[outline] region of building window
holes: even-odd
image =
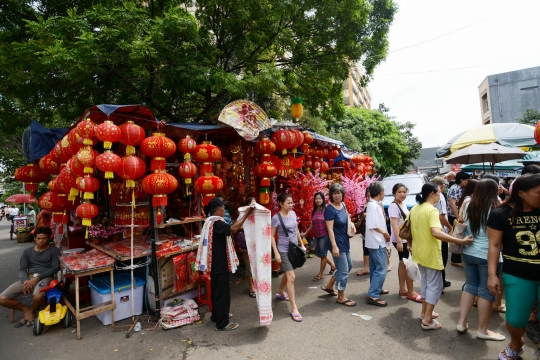
[[[482,109],[483,113],[487,113],[485,112],[489,111],[489,104],[487,96],[487,93],[481,97],[482,107]]]

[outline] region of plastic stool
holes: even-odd
[[[211,278],[209,274],[199,275],[198,292],[198,296],[197,301],[200,307],[203,303],[204,304],[208,305],[209,309],[209,311],[212,311],[211,284]],[[201,294],[201,290],[202,284],[204,282],[206,290],[206,294]]]

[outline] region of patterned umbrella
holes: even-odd
[[[538,146],[534,138],[534,127],[528,125],[513,123],[495,123],[468,130],[457,135],[451,139],[448,143],[437,150],[436,157],[446,157],[458,150],[473,144],[489,144],[495,142],[508,147],[536,147]]]

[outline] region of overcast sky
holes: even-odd
[[[390,52],[386,60],[376,69],[374,79],[369,85],[372,95],[372,108],[376,109],[381,102],[390,108],[390,114],[401,122],[409,121],[416,124],[414,132],[425,147],[442,146],[459,132],[482,125],[478,95],[478,87],[486,76],[540,65],[540,47],[538,17],[540,6],[540,0],[455,0],[451,1],[431,0],[393,0],[400,6],[389,34]]]

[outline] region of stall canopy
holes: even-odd
[[[65,134],[67,130],[66,128],[52,128],[48,129],[36,121],[32,121],[29,127],[23,132],[22,142],[23,152],[27,163],[32,163],[40,159],[44,156],[48,154],[55,145],[57,141],[61,139]]]
[[[120,105],[103,104],[99,105],[96,105],[86,110],[77,122],[89,117],[95,124],[100,124],[107,120],[113,121],[117,126],[127,120],[132,120],[144,129],[155,128],[159,122],[154,116],[151,110],[147,107],[141,104],[125,105]]]
[[[500,162],[495,164],[494,170],[504,171],[508,171],[512,170],[521,171],[522,167],[531,164],[538,163],[540,162],[540,158],[538,158],[540,151],[533,151],[527,153],[523,159],[517,159]],[[484,164],[480,163],[475,163],[460,167],[463,171],[482,170]],[[535,163],[534,159],[538,159]]]

